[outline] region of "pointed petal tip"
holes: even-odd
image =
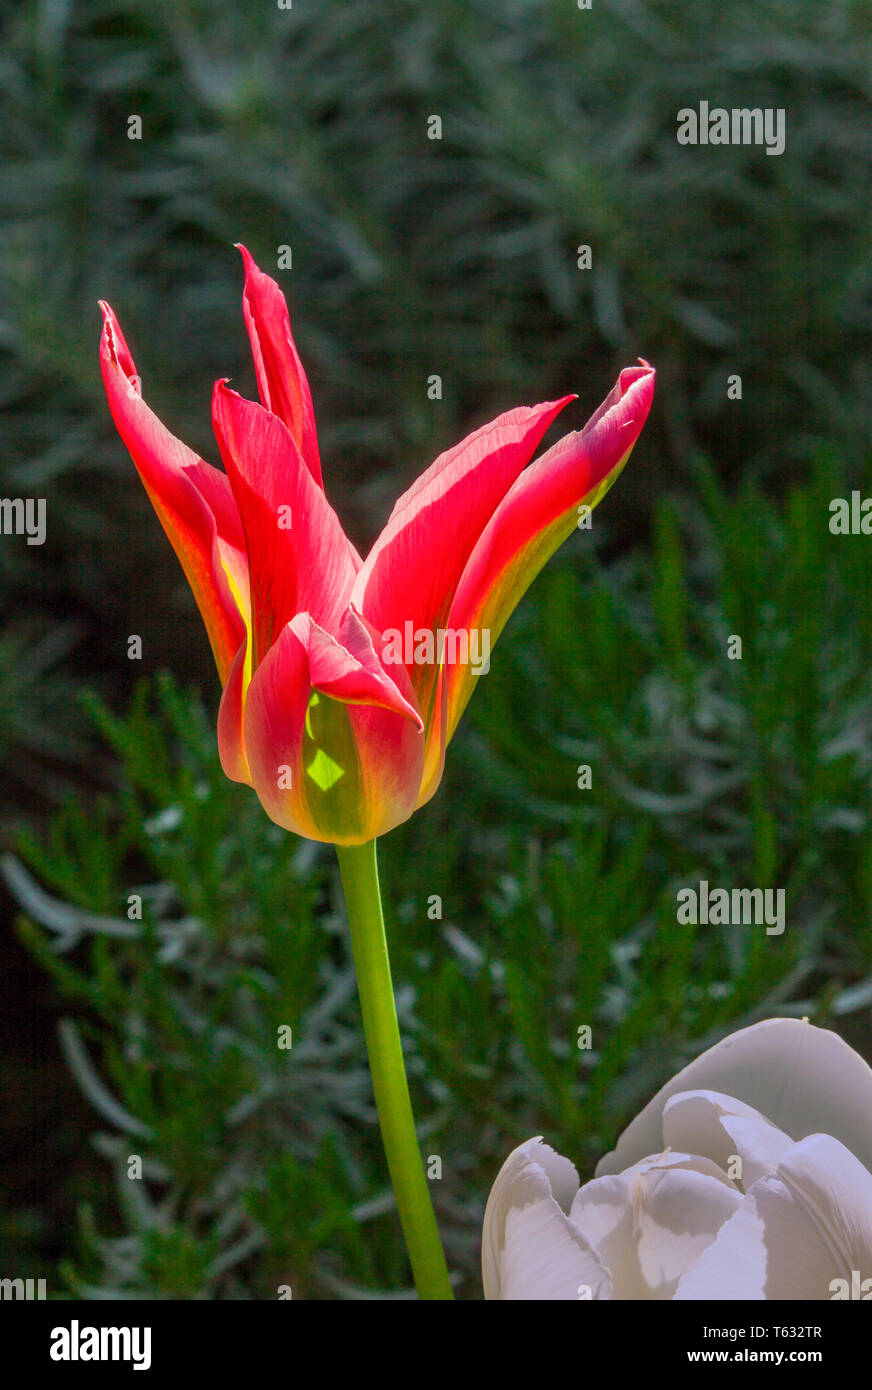
[[[425,725],[420,711],[399,691],[399,702],[395,710],[414,723],[419,733],[423,734],[425,730]],[[353,601],[349,601],[348,611],[352,616],[353,620],[362,632],[368,633],[371,642],[375,633],[377,637],[377,630],[368,623],[360,609]]]
[[[112,346],[112,341],[119,331],[119,325],[115,314],[108,302],[102,299],[97,301],[101,314],[102,321],[101,336],[101,347],[105,345]]]
[[[259,289],[265,282],[276,284],[261,268],[252,254],[242,242],[233,244],[242,257],[244,275],[243,302],[250,302],[252,295],[257,295]]]
[[[628,389],[636,383],[644,381],[650,382],[653,387],[653,380],[656,375],[656,369],[644,359],[638,358],[638,365],[631,366],[623,368],[619,376],[618,382],[621,394],[625,394]]]
[[[113,330],[116,321],[109,305],[104,300],[98,300],[102,318],[99,350],[101,359],[108,357],[114,364],[115,360],[114,345],[114,335]]]
[[[242,399],[237,392],[232,389],[229,384],[232,378],[220,378],[215,381],[213,388],[213,408],[217,406],[219,402],[231,397]]]
[[[625,367],[621,371],[612,393],[588,422],[587,429],[591,429],[618,407],[626,409],[625,403],[628,395],[633,394],[634,419],[624,420],[621,429],[628,429],[632,423],[637,423],[640,431],[645,421],[653,401],[656,373],[655,367],[640,357],[637,365]]]
[[[245,272],[247,279],[251,272],[258,269],[257,265],[251,253],[243,243],[238,242],[233,244],[235,249],[239,251],[242,258]]]
[[[107,301],[98,300],[103,319],[99,352],[102,372],[107,388],[114,372],[120,372],[125,378],[128,384],[128,392],[136,396],[141,396],[140,380],[131,354],[117,317]]]

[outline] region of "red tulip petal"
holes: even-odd
[[[300,613],[284,627],[252,678],[245,709],[245,743],[254,786],[266,811],[277,824],[308,837],[335,843],[362,843],[385,832],[411,815],[420,781],[424,745],[416,713],[390,685],[373,654],[360,645],[363,661],[341,645],[306,613]]]
[[[259,394],[263,406],[284,421],[315,482],[321,485],[322,477],[313,407],[308,382],[293,340],[286,300],[277,283],[258,268],[247,249],[239,244],[244,263],[245,279],[243,311],[254,360]]]
[[[559,401],[512,410],[494,420],[439,457],[400,499],[357,576],[352,594],[353,603],[381,633],[425,630],[433,632],[444,625],[463,569],[483,529],[506,492],[529,459],[551,422],[572,397],[568,396]],[[428,729],[428,743],[438,676],[437,664],[405,663]]]
[[[411,699],[404,695],[382,666],[369,627],[353,607],[349,607],[340,626],[338,643],[326,633],[315,642],[310,642],[310,666],[313,686],[336,699],[350,703],[375,705],[392,710],[411,719],[422,732],[425,726],[411,694]],[[334,683],[337,676],[348,681],[347,685]]]
[[[229,673],[220,702],[217,726],[218,745],[222,769],[230,780],[246,784],[251,784],[251,775],[244,743],[244,712],[250,677],[249,644],[247,638],[245,643],[240,647]]]
[[[452,605],[448,626],[454,629],[488,631],[491,651],[510,614],[548,559],[577,526],[579,504],[594,506],[605,495],[625,464],[647,418],[653,395],[655,371],[647,363],[623,370],[613,390],[582,430],[564,437],[517,478],[485,528],[465,568]],[[451,738],[476,681],[469,664],[444,667],[444,679],[447,686],[447,739]]]
[[[254,667],[260,663],[288,621],[304,610],[330,631],[338,631],[359,562],[321,488],[315,483],[283,421],[260,405],[243,399],[223,382],[216,383],[213,399],[213,426],[244,526],[250,570]]]
[[[113,311],[101,300],[104,323],[100,349],[101,371],[113,420],[129,452],[160,521],[180,561],[203,618],[223,683],[245,634],[244,616],[247,597],[245,548],[241,522],[227,476],[198,457],[168,431],[142,400],[135,365]]]

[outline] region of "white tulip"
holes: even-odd
[[[534,1137],[513,1151],[496,1178],[485,1212],[482,1257],[485,1298],[535,1300],[567,1299],[788,1300],[872,1299],[872,1069],[834,1033],[795,1019],[772,1019],[730,1035],[679,1072],[638,1115],[583,1187],[571,1162]]]

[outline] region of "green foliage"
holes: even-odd
[[[77,681],[63,669],[79,637],[73,624],[53,624],[43,629],[33,617],[17,622],[0,635],[0,812],[5,816],[20,815],[22,806],[55,801],[69,794],[75,782],[73,763],[85,755],[89,741],[76,707]]]
[[[654,550],[605,564],[597,554],[601,517],[614,516],[615,497],[540,578],[511,625],[450,749],[445,784],[431,803],[380,845],[398,1003],[423,1153],[443,1158],[434,1198],[461,1296],[478,1297],[478,1235],[488,1187],[511,1146],[541,1133],[588,1174],[639,1106],[681,1063],[732,1028],[784,1011],[832,1022],[866,1054],[872,1049],[856,1011],[869,1001],[872,966],[870,847],[872,609],[865,538],[830,535],[828,501],[844,489],[839,468],[822,455],[812,480],[775,506],[751,482],[729,497],[706,465],[696,465],[702,507],[666,497],[656,511]],[[74,1077],[103,1122],[94,1142],[115,1175],[115,1188],[82,1211],[78,1251],[63,1267],[71,1290],[103,1296],[272,1299],[287,1284],[295,1297],[376,1296],[405,1291],[409,1280],[376,1127],[333,850],[283,834],[265,818],[251,792],[226,782],[218,766],[212,722],[198,698],[167,677],[140,685],[126,716],[93,710],[124,771],[118,791],[86,809],[73,801],[55,819],[47,841],[26,835],[6,873],[25,911],[20,930],[69,1002],[60,1040]],[[704,879],[719,886],[785,888],[788,927],[679,925],[675,893]],[[742,660],[727,658],[729,635],[743,635]],[[128,1177],[131,1155],[142,1156],[143,1180]],[[127,916],[132,894],[142,897],[142,921]],[[591,766],[591,789],[578,789],[580,766]],[[282,1025],[294,1030],[291,1049],[277,1046]],[[583,1026],[592,1028],[592,1049],[578,1046]],[[440,894],[442,918],[427,911]]]

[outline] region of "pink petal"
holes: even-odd
[[[645,364],[623,370],[613,391],[581,431],[564,437],[517,478],[483,531],[465,567],[447,620],[450,628],[489,631],[491,651],[506,622],[530,584],[553,553],[577,526],[579,504],[596,505],[622,470],[648,416],[654,389],[654,369]],[[444,679],[447,685],[447,717],[446,742],[450,739],[477,680],[469,666],[445,667]]]
[[[159,519],[181,563],[205,623],[222,683],[225,679],[244,636],[247,593],[245,548],[241,522],[228,478],[199,457],[173,436],[144,403],[135,365],[115,315],[108,305],[101,302],[104,323],[100,352],[102,376],[114,422],[132,458]],[[234,579],[235,595],[228,576]]]
[[[286,300],[277,283],[258,268],[247,249],[240,245],[245,271],[245,287],[243,297],[243,312],[253,354],[260,398],[264,407],[283,420],[315,482],[321,486],[322,478],[313,408],[308,382],[293,340]]]
[[[226,681],[219,708],[217,727],[219,753],[223,771],[230,780],[251,785],[251,776],[244,742],[244,714],[247,689],[250,678],[250,663],[248,659],[248,637],[237,652]]]
[[[381,668],[364,628],[351,619],[341,625],[355,651],[343,646],[304,612],[285,626],[253,675],[245,703],[244,736],[252,783],[267,813],[278,824],[301,835],[338,844],[362,843],[383,834],[409,817],[414,807],[424,753],[420,716]]]
[[[254,663],[259,665],[282,629],[298,612],[307,611],[328,630],[335,630],[347,606],[356,568],[355,556],[335,514],[303,462],[289,430],[278,417],[257,404],[245,400],[218,381],[213,398],[213,425],[244,526],[250,570]]]
[[[314,688],[344,703],[360,705],[372,705],[391,710],[411,720],[423,732],[423,722],[418,711],[400,692],[383,668],[376,653],[369,631],[357,613],[350,606],[340,624],[339,641],[311,622],[308,641],[311,684]]]
[[[572,396],[559,401],[512,410],[478,430],[438,458],[399,500],[356,577],[352,597],[354,604],[382,634],[390,630],[432,631],[444,626],[462,571],[483,529],[513,481],[526,464],[551,422]],[[430,736],[439,667],[411,662],[406,667],[428,730],[428,756],[438,761],[444,751],[439,742],[440,722],[437,718],[435,747]]]

